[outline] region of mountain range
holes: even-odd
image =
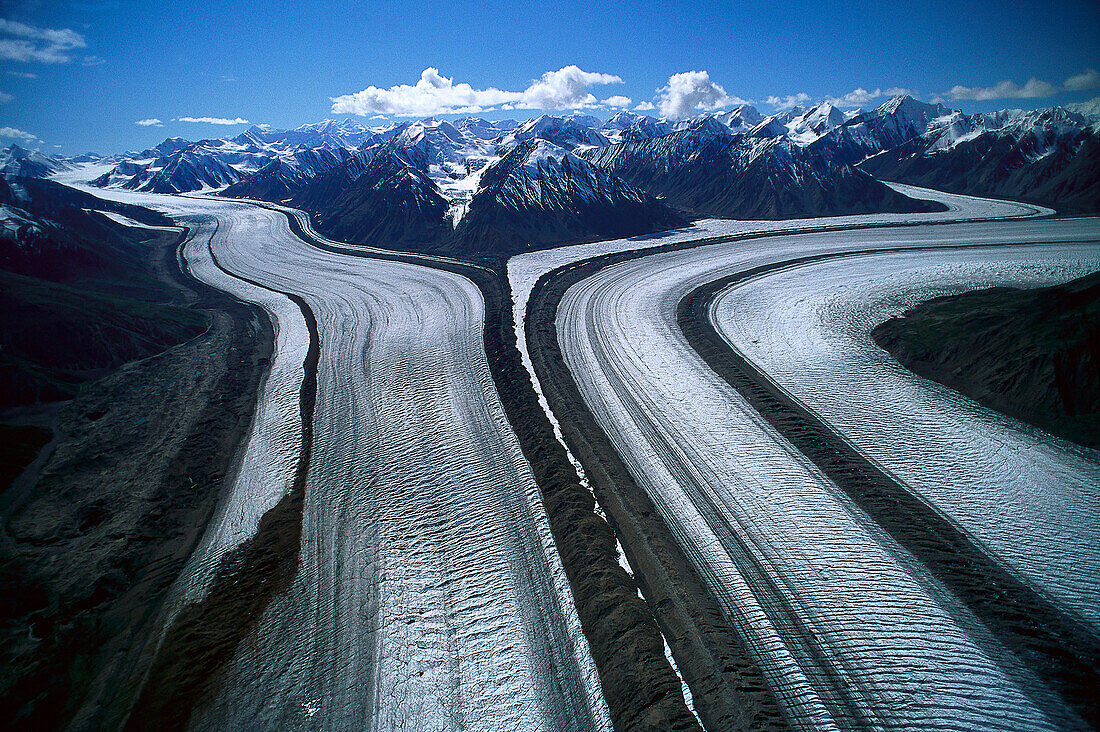
[[[933,120],[921,134],[864,161],[859,167],[877,177],[959,193],[1021,199],[1049,205],[1064,213],[1100,212],[1100,120],[1060,107],[1025,112],[1016,110],[970,115],[954,112]]]
[[[286,203],[310,212],[320,233],[356,244],[468,255],[507,255],[528,249],[601,238],[630,236],[676,227],[698,217],[778,219],[842,214],[933,210],[940,205],[907,198],[882,183],[884,179],[964,193],[1019,198],[1073,212],[1100,210],[1100,102],[1026,112],[1015,110],[969,115],[900,95],[869,111],[843,111],[827,103],[764,115],[750,105],[675,122],[624,111],[605,121],[586,115],[543,116],[520,123],[467,117],[453,122],[430,119],[372,127],[352,120],[319,122],[284,131],[257,125],[234,137],[193,142],[172,137],[149,149],[95,162],[110,166],[92,184],[163,193],[215,191],[221,195]],[[42,177],[94,160],[54,158],[13,146],[0,153],[0,173]]]

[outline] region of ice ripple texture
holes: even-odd
[[[317,318],[321,346],[313,456],[306,487],[301,563],[295,584],[267,610],[256,636],[239,649],[220,696],[199,721],[199,726],[342,729],[594,729],[608,726],[593,667],[563,580],[536,485],[500,407],[482,347],[483,302],[475,286],[465,278],[418,266],[321,252],[292,235],[282,214],[242,205],[223,217],[215,249],[223,265],[278,289],[301,294]]]
[[[461,276],[409,264],[321,252],[291,234],[284,214],[245,204],[174,197],[111,193],[197,222],[218,223],[211,245],[221,267],[273,290],[301,295],[317,319],[320,347],[312,459],[305,489],[300,565],[291,589],[273,599],[255,631],[237,650],[215,700],[193,716],[192,726],[200,729],[559,730],[611,729],[606,707],[534,479],[508,424],[491,378],[482,342],[484,307],[478,288]],[[274,434],[294,445],[293,429],[278,432],[297,419],[297,390],[281,390],[292,395],[295,412]],[[223,281],[212,283],[252,301],[257,293]],[[199,249],[190,249],[193,268],[215,270]],[[236,522],[227,532],[248,534],[248,522]],[[226,500],[249,503],[247,493]],[[266,424],[262,403],[256,424]]]
[[[875,344],[869,334],[876,325],[929,298],[989,287],[1037,287],[1060,283],[1100,269],[1100,244],[889,254],[831,260],[762,276],[725,291],[715,301],[710,316],[723,337],[856,445],[959,524],[1020,576],[1100,633],[1100,459],[1096,452],[1053,438],[1032,427],[984,408],[944,386],[915,376]]]
[[[610,266],[571,287],[562,299],[556,322],[565,360],[593,414],[664,517],[733,624],[749,644],[795,724],[808,729],[1053,729],[1077,726],[1080,721],[987,633],[982,624],[935,581],[924,567],[851,504],[849,498],[792,447],[696,355],[676,326],[676,304],[695,287],[749,268],[809,254],[855,249],[1020,241],[1061,241],[1096,235],[1096,222],[1051,221],[974,224],[783,236],[653,255]]]

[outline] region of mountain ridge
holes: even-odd
[[[320,232],[358,244],[466,254],[501,254],[602,238],[650,233],[700,217],[779,219],[852,214],[941,210],[938,204],[904,197],[880,181],[891,180],[964,193],[1023,198],[1070,211],[1100,211],[1100,144],[1096,137],[1100,120],[1060,107],[1025,112],[1009,110],[973,115],[897,95],[870,111],[843,111],[828,102],[790,108],[767,116],[749,104],[677,121],[622,110],[606,121],[585,114],[545,115],[521,122],[466,117],[451,121],[432,118],[373,126],[354,120],[325,120],[284,131],[257,124],[232,137],[194,141],[170,137],[152,148],[96,162],[114,164],[91,184],[161,193],[205,192],[291,204],[311,213]],[[5,158],[11,168],[48,176],[82,163],[9,148]],[[533,156],[546,164],[521,169],[503,161]],[[518,177],[505,186],[497,178],[506,169]]]

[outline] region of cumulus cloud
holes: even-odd
[[[518,101],[520,94],[492,88],[477,90],[467,83],[454,83],[452,78],[442,76],[436,68],[430,66],[422,72],[420,80],[414,85],[405,84],[392,86],[387,89],[370,86],[359,92],[332,98],[331,110],[335,113],[350,113],[364,116],[378,114],[404,116],[425,116],[444,113],[478,112],[505,103]]]
[[[586,72],[574,65],[569,65],[557,71],[546,72],[523,92],[517,107],[534,109],[555,110],[592,106],[597,103],[595,96],[588,92],[588,86],[622,83],[622,79],[618,76],[604,73]]]
[[[202,123],[220,125],[232,125],[249,124],[249,120],[238,117],[233,119],[226,118],[210,117],[182,117],[176,118],[176,121],[191,123]]]
[[[0,59],[23,62],[33,62],[57,64],[70,62],[73,58],[73,51],[86,47],[86,41],[82,35],[70,29],[55,29],[43,28],[0,18]]]
[[[6,126],[4,127],[0,127],[0,138],[4,138],[17,139],[29,142],[37,141],[38,139],[36,135],[13,127]]]
[[[1094,69],[1087,69],[1083,72],[1072,76],[1066,79],[1064,83],[1065,89],[1071,91],[1079,91],[1090,90],[1100,88],[1100,72]]]
[[[628,97],[620,95],[615,95],[603,100],[602,104],[610,107],[625,108],[629,107],[632,103],[632,100]]]
[[[708,71],[703,70],[678,73],[671,76],[666,86],[658,90],[657,104],[664,117],[679,118],[690,116],[697,110],[711,111],[727,106],[749,102],[727,93],[723,87],[710,79]]]
[[[650,102],[646,101],[642,101],[634,107],[634,111],[650,111],[656,109],[656,106]]]
[[[875,88],[872,92],[860,87],[840,97],[827,96],[825,100],[837,108],[849,108],[865,106],[882,97],[890,97],[907,95],[917,97],[916,93],[906,88],[894,87],[886,89]]]
[[[787,110],[797,106],[803,105],[809,102],[811,98],[808,94],[801,92],[796,94],[783,97],[775,96],[770,96],[764,101],[768,104],[780,110]]]
[[[1032,77],[1022,87],[1010,80],[1005,80],[994,86],[988,87],[968,87],[960,85],[956,85],[946,92],[946,96],[953,100],[962,100],[983,101],[1013,98],[1040,98],[1052,96],[1059,91],[1058,87],[1045,81]]]
[[[135,124],[141,126],[145,127],[154,126],[162,126],[161,120],[154,118],[147,118],[136,121]]]
[[[425,68],[415,85],[402,84],[384,88],[369,86],[362,91],[332,98],[332,112],[366,116],[379,114],[412,117],[446,114],[477,113],[493,109],[534,109],[557,110],[596,106],[599,100],[587,89],[591,86],[621,83],[622,78],[609,74],[586,72],[573,64],[554,71],[548,71],[522,91],[511,91],[494,88],[476,89],[466,82],[455,83],[453,78],[445,77],[434,67]]]

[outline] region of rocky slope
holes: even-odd
[[[999,288],[934,299],[878,326],[873,332],[876,342],[912,371],[955,389],[989,407],[1086,446],[1100,449],[1100,272],[1059,286],[1032,290]]]
[[[150,355],[199,334],[205,327],[205,319],[198,313],[173,307],[162,283],[151,273],[146,243],[151,237],[150,230],[123,226],[95,209],[99,208],[162,226],[171,222],[155,213],[122,204],[108,203],[49,181],[22,178],[9,181],[0,177],[0,301],[6,324],[0,337],[0,407],[71,398],[87,380],[99,377],[125,362]]]
[[[811,147],[800,146],[784,136],[760,132],[766,125],[780,126],[776,120],[763,121],[747,135],[737,134],[711,117],[687,129],[666,135],[595,150],[588,157],[594,164],[678,208],[694,215],[750,219],[773,219],[893,211],[900,212],[941,210],[933,205],[904,197],[848,164],[838,164]]]
[[[1096,125],[1081,115],[1056,107],[1043,110],[972,115],[954,114],[937,121],[924,134],[865,161],[860,167],[879,178],[961,193],[1019,199],[1051,206],[1062,212],[1100,212],[1100,134]]]
[[[672,228],[687,223],[684,218],[650,195],[580,158],[544,140],[532,140],[519,145],[486,172],[465,216],[460,222],[446,248],[455,252],[481,252],[508,253],[595,238],[618,238]]]

